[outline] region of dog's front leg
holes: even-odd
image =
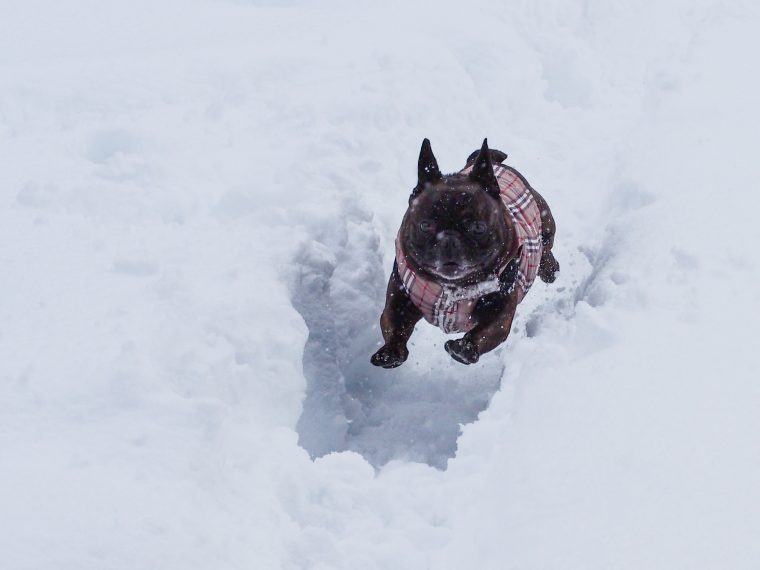
[[[505,341],[510,332],[513,319],[516,311],[517,303],[514,295],[503,295],[499,294],[497,298],[486,302],[478,312],[482,315],[478,319],[478,324],[460,339],[447,341],[444,346],[445,350],[457,361],[464,364],[476,363],[481,355],[492,350]]]
[[[385,368],[394,368],[401,365],[408,357],[407,343],[414,329],[415,324],[422,318],[422,314],[413,303],[404,289],[395,264],[389,281],[386,296],[386,303],[380,320],[381,330],[385,343],[371,358],[371,364]]]

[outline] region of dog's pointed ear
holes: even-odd
[[[475,160],[469,176],[470,179],[481,184],[486,191],[492,196],[498,199],[500,196],[498,182],[494,174],[490,154],[487,143],[487,139],[484,139],[480,152]]]
[[[442,176],[438,166],[437,161],[432,151],[429,139],[425,138],[422,144],[418,162],[418,181],[416,186],[413,190],[409,200],[410,202],[420,194],[428,183],[433,183],[441,180]]]
[[[422,143],[418,163],[418,186],[424,187],[425,183],[431,183],[436,182],[442,178],[437,162],[432,150],[429,139],[425,138]]]

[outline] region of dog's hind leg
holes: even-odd
[[[556,275],[560,268],[559,264],[552,252],[556,230],[556,224],[547,202],[535,189],[529,188],[534,197],[539,208],[541,217],[541,234],[543,249],[538,271],[539,276],[545,283],[551,283],[555,281]]]

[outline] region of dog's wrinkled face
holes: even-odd
[[[487,147],[474,163],[472,173],[441,176],[428,142],[425,141],[420,157],[418,184],[410,199],[410,205],[402,223],[400,237],[404,253],[408,261],[416,270],[441,282],[458,284],[476,280],[495,268],[510,250],[512,240],[490,161]]]
[[[463,174],[446,177],[436,184],[429,184],[411,203],[402,225],[402,239],[405,255],[416,268],[445,282],[459,282],[493,267],[502,255],[509,237],[501,204]]]

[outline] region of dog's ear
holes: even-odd
[[[492,196],[499,199],[500,197],[498,182],[494,174],[490,154],[487,143],[487,139],[484,139],[481,149],[474,163],[469,176],[470,179],[481,184],[486,191]]]
[[[418,182],[413,192],[412,197],[416,197],[424,188],[427,183],[433,183],[439,181],[442,177],[441,173],[431,147],[429,139],[425,138],[422,143],[418,163]]]

